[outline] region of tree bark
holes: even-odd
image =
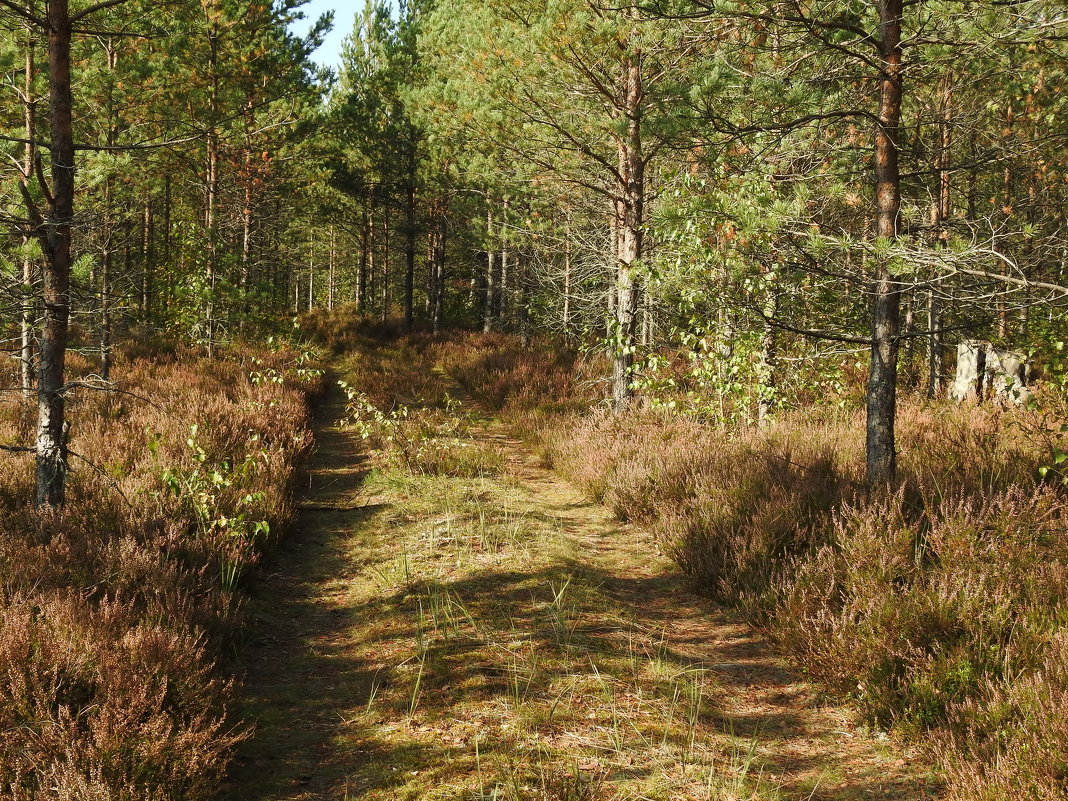
[[[777,389],[778,343],[777,330],[771,321],[777,318],[779,310],[779,299],[776,270],[769,268],[764,271],[766,295],[763,304],[763,315],[765,322],[761,340],[759,372],[760,372],[757,418],[760,426],[768,425],[777,406],[778,396]]]
[[[433,293],[432,324],[434,333],[439,333],[442,324],[445,287],[445,251],[447,230],[446,213],[446,200],[442,198],[437,209],[434,234],[432,259],[433,269]]]
[[[642,148],[642,112],[644,100],[641,65],[642,56],[639,51],[627,58],[624,66],[626,131],[619,141],[619,172],[622,179],[617,206],[618,223],[615,313],[615,341],[613,351],[613,407],[618,412],[628,408],[632,394],[633,369],[637,330],[639,289],[635,271],[642,256],[644,212],[644,158]]]
[[[948,232],[945,228],[945,222],[951,217],[951,150],[953,142],[952,119],[953,73],[947,70],[941,78],[935,165],[935,172],[937,181],[931,209],[931,222],[935,247],[944,247],[948,239]],[[942,324],[941,303],[934,288],[928,294],[928,366],[927,397],[933,399],[941,393],[941,362],[943,345],[940,331]]]
[[[112,364],[112,288],[114,273],[114,256],[118,239],[117,232],[115,192],[115,178],[109,171],[104,180],[103,224],[102,229],[103,240],[100,275],[100,325],[99,340],[100,362],[99,369],[100,375],[105,381],[110,380],[110,371]],[[106,143],[108,147],[116,146],[118,139],[118,117],[115,107],[113,92],[109,83],[107,102],[107,124]],[[117,51],[111,42],[105,42],[108,70],[113,76],[117,68]]]
[[[501,223],[500,252],[499,261],[500,269],[497,296],[496,320],[499,328],[507,328],[510,312],[509,294],[510,290],[510,256],[507,226],[509,203],[509,199],[505,198],[502,205],[504,215]]]
[[[493,241],[494,220],[491,208],[487,210],[486,220],[487,226],[486,267],[485,280],[485,294],[483,316],[483,333],[490,333],[494,326],[494,315],[496,303],[496,252]]]
[[[312,311],[314,307],[315,279],[314,246],[314,235],[312,232],[309,237],[308,274],[308,299],[307,310]]]
[[[103,380],[110,380],[110,372],[112,360],[112,338],[111,297],[114,253],[111,240],[114,236],[113,224],[110,218],[111,188],[110,176],[105,183],[105,204],[106,210],[105,235],[106,239],[102,256],[100,276],[100,339],[99,343],[100,353],[100,375]]]
[[[65,405],[64,399],[65,357],[68,335],[70,307],[69,287],[71,263],[71,244],[75,190],[75,155],[72,125],[72,101],[70,53],[72,36],[68,0],[51,0],[47,7],[51,161],[52,183],[52,202],[42,242],[45,257],[42,272],[43,321],[41,330],[38,387],[38,420],[36,438],[36,503],[38,507],[58,507],[64,503],[67,463]]]
[[[171,185],[171,178],[169,174],[164,177],[164,190],[162,224],[162,246],[161,263],[166,268],[170,268],[171,251],[171,212],[172,208]],[[171,292],[171,282],[164,281],[160,293],[160,301],[164,311],[170,308]]]
[[[573,259],[570,226],[570,216],[565,234],[564,271],[564,284],[562,314],[562,333],[565,340],[570,340],[571,334],[571,320]]]
[[[869,488],[876,489],[890,485],[896,478],[895,422],[899,348],[900,310],[900,285],[891,273],[889,259],[880,256],[873,287],[871,364],[867,392],[866,472]],[[902,63],[901,30],[902,0],[879,0],[880,34],[878,42],[881,67],[879,117],[875,133],[876,232],[878,239],[891,243],[897,238],[900,201],[899,143],[902,99]]]
[[[360,239],[360,261],[357,274],[355,301],[355,307],[358,312],[362,312],[364,308],[367,289],[368,269],[373,266],[372,255],[370,250],[371,244],[370,217],[369,210],[366,205],[362,211],[362,215]]]
[[[243,328],[250,311],[249,294],[251,283],[253,215],[252,157],[250,151],[246,150],[244,158],[245,167],[242,216],[241,255],[241,262],[239,280],[239,293],[241,305],[241,313],[240,326]]]
[[[151,198],[146,196],[143,209],[142,228],[141,271],[142,284],[141,289],[141,308],[144,319],[147,321],[152,312],[153,281],[154,235],[154,212]]]
[[[387,196],[384,207],[382,270],[381,301],[381,322],[386,323],[389,318],[389,311],[390,295],[389,291],[390,269],[390,200]]]
[[[408,181],[406,189],[405,246],[405,269],[403,306],[404,326],[405,330],[410,331],[413,324],[413,311],[415,266],[417,231],[416,219],[417,207],[415,172],[416,166],[414,154],[410,159]]]
[[[214,23],[209,38],[209,65],[211,77],[211,85],[209,95],[209,109],[212,127],[208,130],[206,146],[204,222],[208,262],[206,275],[205,332],[208,359],[214,356],[216,317],[216,291],[218,271],[218,251],[216,215],[219,187],[220,140],[215,126],[219,110],[218,27]]]
[[[33,328],[35,323],[34,282],[36,272],[33,259],[26,255],[22,261],[22,285],[20,332],[20,371],[22,392],[28,402],[33,396],[34,348]],[[36,136],[36,114],[34,90],[34,81],[36,72],[34,33],[28,24],[24,71],[24,131],[27,142],[24,148],[23,175],[27,185],[33,180],[36,152],[33,142]],[[23,245],[29,245],[30,235],[26,236]]]
[[[328,278],[327,306],[328,310],[333,310],[335,303],[336,281],[336,230],[332,224],[329,230]]]

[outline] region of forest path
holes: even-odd
[[[272,556],[253,600],[254,625],[240,714],[256,723],[256,735],[242,747],[225,798],[246,801],[326,799],[537,799],[575,801],[606,799],[907,800],[937,797],[936,785],[900,744],[861,729],[846,708],[817,704],[813,690],[786,667],[750,626],[688,591],[646,532],[624,525],[545,468],[499,424],[481,414],[473,419],[466,446],[497,454],[498,470],[471,478],[417,475],[396,469],[372,469],[359,436],[335,423],[344,413],[344,395],[335,391],[319,411],[319,441],[296,531]]]

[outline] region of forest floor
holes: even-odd
[[[474,478],[417,475],[374,467],[360,437],[336,422],[345,414],[345,396],[335,389],[318,412],[318,441],[296,531],[270,556],[252,600],[253,628],[244,655],[247,676],[238,714],[256,725],[234,765],[224,796],[235,801],[330,799],[558,799],[814,799],[926,799],[940,794],[929,769],[901,743],[859,726],[849,709],[826,703],[739,617],[691,593],[646,532],[623,524],[549,471],[499,424],[483,415],[472,430],[479,443],[500,450],[502,469]]]

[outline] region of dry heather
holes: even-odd
[[[159,353],[119,360],[114,391],[79,389],[71,403],[73,464],[67,505],[60,511],[39,515],[30,508],[32,469],[29,456],[8,455],[0,486],[0,794],[15,801],[43,799],[188,800],[212,798],[239,732],[225,717],[230,684],[216,664],[223,645],[233,640],[240,604],[240,583],[267,540],[286,526],[294,512],[291,494],[296,460],[310,447],[305,393],[317,390],[321,375],[297,353],[285,350],[267,354],[235,352],[211,362],[187,354]],[[26,443],[31,428],[26,408],[10,396],[0,409],[0,442]],[[73,372],[88,375],[91,366],[74,356]]]
[[[564,413],[589,404],[591,392],[576,378],[592,368],[571,353],[525,348],[515,339],[474,337],[442,346],[444,363],[474,394],[536,440],[547,461],[620,515],[653,528],[685,573],[706,592],[744,607],[810,675],[841,697],[849,698],[875,724],[915,734],[943,763],[953,799],[1066,799],[1068,662],[1064,631],[1068,613],[1068,501],[1057,465],[1064,450],[1060,398],[1039,397],[1046,412],[953,406],[905,399],[899,418],[901,489],[890,497],[869,497],[862,489],[863,420],[860,413],[820,408],[784,415],[768,429],[723,430],[682,417],[639,410],[624,416]]]

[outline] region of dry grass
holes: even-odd
[[[30,508],[32,468],[28,457],[10,456],[0,484],[0,785],[11,799],[211,799],[236,741],[243,735],[225,720],[230,684],[215,666],[221,647],[232,639],[242,598],[237,589],[266,542],[290,522],[295,462],[310,447],[305,393],[316,390],[319,376],[297,353],[281,350],[272,353],[234,352],[212,363],[189,354],[152,351],[120,360],[114,369],[116,393],[81,390],[71,403],[73,470],[69,480],[69,503],[60,511],[38,514]],[[10,399],[0,408],[0,441],[25,443],[31,427],[26,408]],[[73,373],[89,373],[91,365],[73,356]]]
[[[815,707],[806,693],[748,628],[719,617],[684,588],[647,533],[620,527],[608,512],[526,459],[518,443],[486,420],[471,419],[469,435],[503,452],[502,469],[474,474],[415,469],[390,455],[397,447],[388,437],[363,437],[342,396],[336,400],[341,426],[325,425],[300,526],[303,536],[288,542],[255,604],[261,623],[246,704],[261,726],[257,738],[247,743],[231,788],[234,799],[400,799],[564,801],[623,799],[775,800],[785,798],[839,799],[922,797],[922,769],[854,730],[842,738],[843,717]],[[368,367],[429,373],[440,386],[422,393],[432,399],[458,394],[441,373],[424,369],[441,343],[420,338],[363,349],[341,364],[352,389],[388,409],[407,382]],[[442,410],[411,409],[413,418]],[[379,453],[363,453],[371,441],[382,447]]]

